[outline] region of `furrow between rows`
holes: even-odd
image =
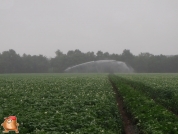
[[[137,128],[137,133],[145,134],[147,133],[166,134],[178,134],[178,119],[176,115],[175,115],[164,107],[157,103],[152,99],[148,96],[147,96],[143,93],[137,90],[135,90],[129,85],[120,80],[117,76],[113,75],[109,75],[109,78],[112,83],[113,86],[119,93],[121,99],[122,96],[123,100],[122,107],[126,108],[125,109],[125,112],[129,114],[126,115],[130,115],[128,120],[130,120],[135,128]],[[126,130],[127,126],[128,125],[124,125]],[[124,120],[123,119],[124,124],[126,124]]]
[[[110,81],[113,88],[113,92],[115,93],[115,96],[119,112],[120,112],[123,123],[124,130],[125,134],[134,134],[136,133],[136,129],[135,125],[133,125],[132,121],[129,114],[127,112],[124,108],[123,99],[121,95],[119,93],[117,88],[110,78],[109,77],[109,81]]]

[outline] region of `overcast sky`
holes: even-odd
[[[163,54],[166,55],[174,55],[178,54],[178,0],[0,0],[0,53],[1,53],[10,49],[14,49],[17,53],[21,55],[24,53],[34,55],[42,54],[48,57],[55,57],[55,51],[58,49],[65,53],[71,50],[79,49],[83,52],[94,51],[95,53],[100,50],[105,52],[121,54],[124,49],[129,49],[135,56],[143,52],[148,52],[155,55]]]

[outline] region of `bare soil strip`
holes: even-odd
[[[115,95],[117,103],[118,108],[120,112],[124,127],[125,134],[137,134],[136,131],[136,129],[132,122],[132,121],[129,115],[124,108],[123,99],[121,95],[120,95],[118,90],[117,88],[110,78],[109,77],[109,81],[110,81],[113,88],[113,90],[115,93]]]

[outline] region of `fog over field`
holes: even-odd
[[[65,0],[13,0],[0,0],[0,53],[12,49],[21,55],[24,53],[33,55],[37,55],[41,54],[48,57],[55,57],[55,51],[58,49],[65,53],[71,50],[79,49],[83,52],[93,51],[94,52],[100,51],[112,53],[121,54],[124,49],[129,49],[135,56],[143,52],[148,52],[155,55],[163,54],[164,55],[176,55],[178,48],[178,1],[176,0],[135,0],[71,0],[73,1]]]

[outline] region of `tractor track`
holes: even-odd
[[[117,103],[118,109],[120,112],[123,124],[124,130],[125,133],[123,134],[137,134],[135,125],[132,123],[131,117],[126,111],[124,108],[123,98],[122,97],[119,93],[118,89],[117,88],[110,78],[109,76],[109,80],[113,88],[114,94],[115,92],[115,96]]]

